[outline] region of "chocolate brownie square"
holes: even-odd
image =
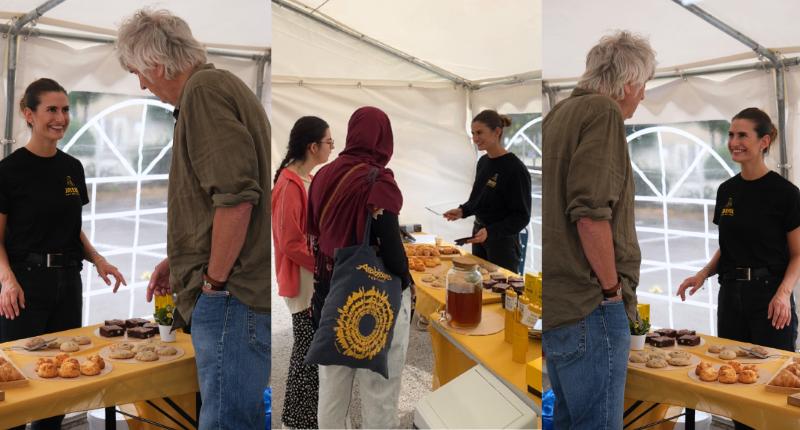
[[[491,280],[487,280],[483,281],[483,288],[486,289],[491,289],[494,285],[498,283],[497,281],[493,280],[489,279]]]
[[[651,345],[652,345],[656,347],[667,347],[674,346],[675,344],[675,338],[671,337],[663,336],[658,336],[660,337],[653,338],[651,341]]]
[[[645,342],[648,344],[651,344],[651,341],[655,338],[659,337],[661,336],[657,333],[647,333],[645,338]]]
[[[496,293],[504,294],[506,290],[510,287],[508,284],[500,282],[499,282],[492,286],[492,291]]]
[[[657,333],[662,336],[674,338],[677,337],[677,331],[673,329],[665,328],[666,329],[661,329],[654,331]]]
[[[144,339],[152,337],[155,335],[151,328],[139,327],[130,328],[127,332],[129,337]]]
[[[159,328],[158,324],[154,323],[147,323],[142,326],[142,327],[151,331],[154,335],[159,333]]]
[[[701,339],[699,336],[695,335],[683,335],[685,336],[681,336],[677,339],[678,345],[692,346],[696,346],[700,344]]]
[[[109,326],[114,325],[118,326],[122,328],[125,328],[125,321],[120,319],[113,319],[111,320],[105,320],[104,323],[105,326]]]
[[[507,282],[507,278],[506,275],[497,273],[499,274],[491,274],[490,277],[491,279],[501,283],[505,283]]]
[[[680,338],[681,336],[690,335],[696,335],[696,333],[694,330],[682,329],[677,331],[677,337]]]
[[[126,332],[121,326],[115,325],[104,325],[99,328],[99,334],[104,337],[114,337],[121,336]]]
[[[132,328],[136,327],[140,327],[149,322],[148,320],[140,318],[133,318],[125,321],[125,327],[129,329]]]

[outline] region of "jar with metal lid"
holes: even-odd
[[[477,326],[481,322],[482,299],[482,277],[476,261],[467,257],[455,257],[453,261],[453,266],[448,272],[446,278],[446,316],[451,325],[458,327],[468,328]]]

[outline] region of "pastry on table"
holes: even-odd
[[[80,335],[82,336],[76,336],[71,339],[71,340],[79,345],[87,345],[91,343],[91,341],[88,336],[84,336]]]
[[[721,383],[730,384],[735,384],[738,380],[738,376],[736,372],[733,367],[726,365],[722,365],[719,370],[719,374],[718,381]]]
[[[0,382],[8,382],[20,380],[24,379],[24,377],[11,363],[7,362],[0,365]]]
[[[118,343],[113,344],[109,347],[112,349],[118,349],[131,350],[136,346],[132,343],[124,342],[120,342]]]
[[[45,344],[45,340],[43,338],[39,337],[35,337],[25,341],[22,346],[26,349],[36,349],[40,348]]]
[[[733,368],[736,372],[738,374],[743,370],[743,366],[740,362],[733,360],[729,361],[727,361],[726,364]]]
[[[145,350],[147,351],[143,351],[136,353],[134,358],[139,361],[148,362],[150,362],[158,360],[159,356],[158,355],[155,351],[149,350]]]
[[[742,370],[738,376],[738,382],[747,384],[751,384],[757,382],[758,378],[758,374],[752,370]]]
[[[675,338],[668,336],[662,336],[664,335],[651,339],[651,345],[658,347],[670,347],[675,345]]]
[[[144,351],[155,351],[156,347],[152,344],[144,343],[139,343],[141,344],[137,344],[130,350],[135,353],[136,353]]]
[[[100,366],[94,361],[86,360],[80,366],[80,373],[87,376],[94,376],[100,374],[101,370]]]
[[[56,350],[60,349],[61,346],[63,342],[61,339],[55,338],[57,339],[51,340],[53,341],[48,342],[46,348],[48,349],[52,349]]]
[[[178,351],[175,347],[167,345],[163,345],[156,348],[155,352],[160,356],[172,356],[176,355]]]
[[[667,328],[663,329],[655,330],[655,333],[658,333],[660,336],[665,337],[676,338],[677,336],[677,331],[673,329]]]
[[[59,368],[58,375],[63,378],[75,378],[81,375],[80,366],[74,362],[70,361],[65,361]]]
[[[58,367],[54,363],[50,362],[46,362],[36,367],[36,373],[38,377],[45,378],[53,378],[58,376]]]
[[[427,267],[432,268],[439,266],[441,263],[440,259],[435,257],[431,257],[433,258],[427,258],[423,260],[423,264]]]
[[[669,365],[682,367],[684,366],[688,366],[692,363],[689,357],[670,357],[667,361]]]
[[[116,337],[124,335],[125,330],[122,326],[116,325],[104,325],[99,328],[99,334],[104,337]]]
[[[684,329],[682,329],[677,331],[676,337],[680,338],[680,337],[684,336],[689,335],[693,336],[696,335],[696,331],[692,330]]]
[[[632,352],[629,357],[629,361],[633,363],[645,363],[649,360],[649,356],[647,353],[639,351],[635,351],[637,352]]]
[[[732,360],[736,358],[738,356],[736,352],[730,349],[724,348],[726,349],[721,350],[719,354],[719,358],[725,360]]]
[[[647,361],[646,366],[649,368],[664,368],[668,365],[667,361],[662,358],[652,358]]]
[[[717,381],[719,374],[718,370],[714,369],[714,368],[710,366],[702,369],[698,375],[699,379],[706,382],[712,382]]]
[[[685,346],[697,346],[701,343],[701,339],[699,336],[691,334],[680,336],[677,339],[677,344]]]
[[[687,359],[687,360],[691,358],[691,354],[685,351],[679,350],[675,350],[677,351],[671,351],[668,353],[669,357],[674,358],[683,358]]]
[[[647,352],[648,356],[649,359],[658,358],[665,360],[669,357],[665,351],[654,349]]]
[[[87,360],[90,361],[94,362],[98,365],[101,370],[105,368],[105,362],[101,356],[94,354],[96,355],[91,355],[87,357]]]
[[[109,355],[110,358],[117,359],[128,359],[132,358],[137,354],[132,351],[128,349],[123,349],[119,348],[117,349],[111,349]]]
[[[65,353],[60,353],[54,357],[54,364],[58,367],[60,367],[63,362],[68,358],[70,357],[69,354]]]
[[[713,368],[713,366],[708,362],[702,362],[702,361],[696,366],[695,373],[695,374],[699,376],[702,370],[707,369]]]
[[[141,318],[132,318],[125,321],[125,328],[129,329],[132,328],[136,327],[140,327],[149,322],[149,320]]]
[[[719,354],[723,349],[723,346],[718,344],[711,344],[713,345],[709,345],[708,350],[709,353]]]
[[[749,349],[753,352],[762,356],[766,356],[769,355],[769,351],[765,348],[761,346],[756,345]],[[760,358],[761,357],[756,357],[752,354],[750,355],[756,358]]]
[[[80,348],[78,344],[72,341],[67,341],[60,344],[60,350],[64,352],[76,352],[80,350]]]
[[[770,383],[771,385],[776,386],[792,388],[800,388],[800,378],[787,369],[782,369],[773,379]]]
[[[751,356],[749,352],[741,349],[742,348],[735,348],[734,351],[738,357],[746,357]]]

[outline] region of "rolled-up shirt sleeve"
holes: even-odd
[[[187,149],[193,171],[203,189],[211,198],[214,207],[232,207],[246,202],[257,205],[263,193],[260,183],[255,144],[253,138],[241,120],[232,101],[216,90],[208,87],[196,87],[187,96],[192,98],[191,103],[185,103],[193,108],[180,111],[180,116],[187,116],[187,123],[192,125],[187,131]]]
[[[629,163],[623,118],[617,109],[608,109],[599,113],[582,127],[580,141],[570,161],[566,184],[566,214],[573,223],[582,218],[597,220],[611,220],[612,210],[619,199],[623,189],[627,167],[624,163]]]

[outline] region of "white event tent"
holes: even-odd
[[[705,288],[684,304],[674,294],[681,281],[704,265],[717,248],[717,228],[712,222],[717,186],[739,170],[727,152],[727,121],[740,110],[752,106],[766,110],[781,131],[779,142],[769,150],[768,165],[797,184],[800,130],[800,31],[797,23],[800,13],[795,0],[754,2],[743,0],[610,0],[599,2],[562,0],[543,3],[543,83],[546,109],[566,97],[583,71],[585,55],[602,36],[618,29],[628,30],[648,37],[658,57],[656,78],[649,82],[645,96],[634,117],[626,122],[630,127],[628,138],[636,176],[637,230],[643,253],[639,300],[651,304],[652,321],[659,326],[689,327],[710,333],[716,332],[716,277],[708,281]]]
[[[166,185],[172,134],[171,106],[160,102],[139,88],[136,77],[121,68],[114,51],[113,43],[118,25],[140,8],[168,9],[188,22],[196,38],[208,46],[209,61],[236,74],[268,105],[271,33],[269,4],[259,0],[227,0],[224,5],[212,0],[131,1],[73,0],[4,0],[0,5],[0,55],[3,60],[0,76],[3,83],[0,93],[0,115],[4,124],[3,142],[5,154],[27,143],[28,130],[16,107],[25,88],[33,80],[43,77],[54,78],[71,93],[72,123],[60,147],[81,160],[85,167],[91,204],[84,207],[84,230],[102,254],[119,267],[128,280],[128,286],[113,296],[91,267],[84,267],[84,325],[105,319],[148,315],[153,306],[144,302],[144,289],[154,264],[166,255]]]
[[[478,155],[471,141],[470,120],[482,109],[494,109],[504,114],[536,114],[536,118],[527,122],[523,130],[507,134],[509,146],[525,147],[531,158],[530,164],[534,186],[534,220],[526,266],[529,271],[540,270],[540,251],[535,244],[539,244],[541,211],[540,184],[540,159],[541,65],[540,0],[507,0],[499,3],[479,0],[408,0],[400,2],[385,0],[272,0],[273,39],[272,90],[273,145],[272,162],[274,171],[284,157],[290,129],[299,116],[317,115],[330,123],[337,153],[344,147],[348,118],[360,106],[371,105],[383,109],[392,120],[395,148],[390,164],[404,196],[401,223],[419,223],[428,233],[435,233],[449,240],[469,235],[472,219],[448,223],[425,207],[441,212],[466,201],[474,178]]]

